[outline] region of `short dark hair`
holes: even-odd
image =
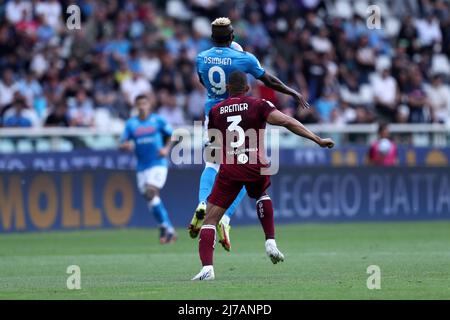
[[[219,44],[223,44],[228,43],[228,42],[233,40],[233,33],[234,31],[230,21],[229,18],[223,17],[214,20],[211,24],[211,37],[214,42]]]
[[[228,80],[229,91],[235,93],[241,92],[245,92],[248,84],[247,81],[247,76],[244,72],[238,71],[234,71],[229,75]]]
[[[145,99],[149,100],[148,96],[144,94],[140,94],[137,96],[136,97],[134,101],[136,104],[139,100],[143,99]]]
[[[386,122],[380,122],[378,125],[378,134],[379,134],[383,131],[388,128],[388,123]]]

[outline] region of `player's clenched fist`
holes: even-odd
[[[334,142],[332,139],[328,138],[323,139],[321,138],[318,143],[322,148],[333,148],[335,143]]]

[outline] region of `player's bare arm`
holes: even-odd
[[[124,141],[126,142],[122,142],[119,146],[119,149],[125,151],[131,151],[133,150],[133,146],[132,142],[128,141]]]
[[[323,148],[327,147],[328,148],[332,148],[334,145],[334,141],[328,137],[324,139],[315,134],[307,128],[301,123],[295,119],[277,110],[275,110],[268,115],[267,122],[270,124],[284,127],[295,134],[313,141]]]
[[[159,150],[159,155],[162,157],[166,157],[168,156],[171,149],[174,143],[174,142],[171,141],[170,136],[167,136],[165,139],[165,143],[164,147]]]
[[[266,72],[258,79],[261,80],[267,87],[272,88],[272,89],[281,93],[289,95],[293,97],[301,108],[309,108],[310,106],[309,104],[303,96],[302,94],[284,84],[281,80],[267,72]]]

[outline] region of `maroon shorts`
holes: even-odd
[[[227,178],[226,175],[218,173],[212,191],[208,198],[208,202],[223,208],[227,209],[233,202],[243,187],[245,186],[246,190],[250,198],[258,199],[265,194],[266,189],[271,185],[270,176],[266,175],[264,176],[260,176],[256,179],[252,179],[251,181],[243,181],[235,179]]]

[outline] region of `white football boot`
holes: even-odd
[[[208,265],[210,266],[204,266],[201,270],[195,277],[190,280],[194,281],[201,281],[205,280],[206,281],[215,279],[214,270],[212,265]]]
[[[277,264],[279,262],[283,262],[284,260],[284,256],[278,249],[276,243],[274,239],[268,239],[267,241],[266,239],[265,246],[266,252],[273,264]]]

